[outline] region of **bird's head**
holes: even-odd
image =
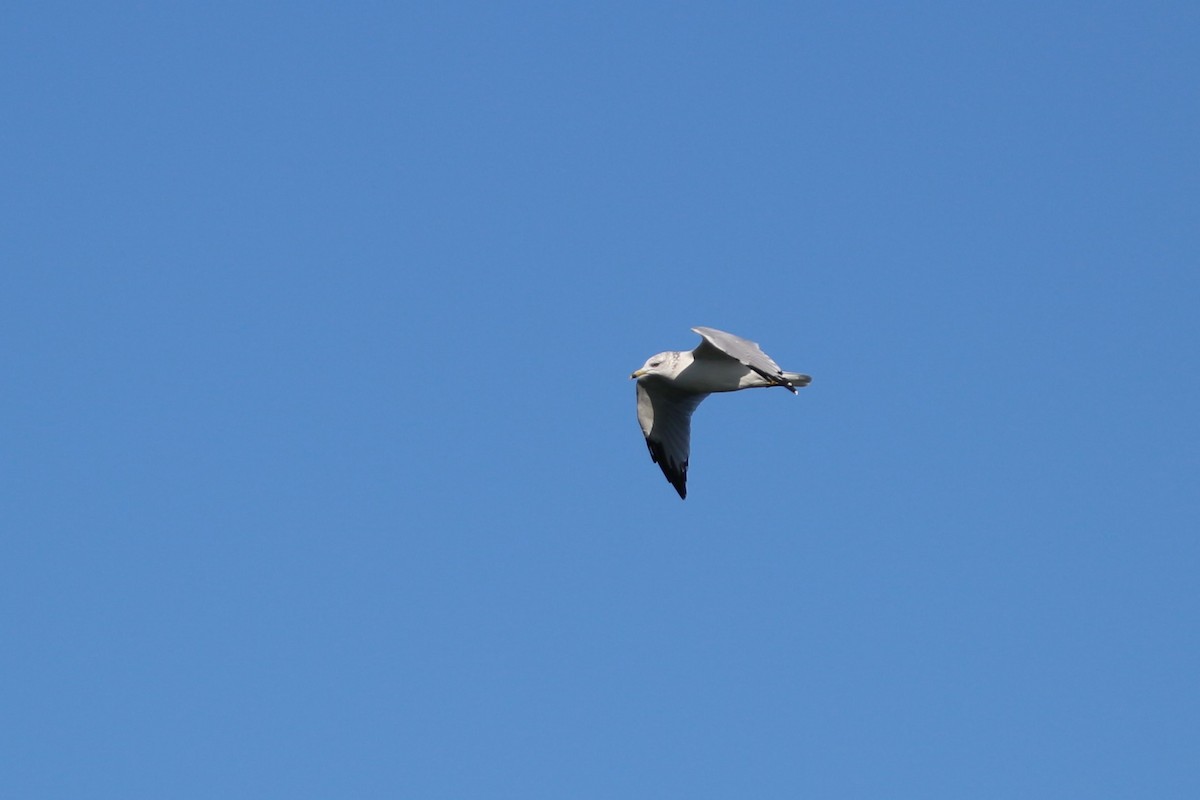
[[[670,375],[672,374],[677,354],[672,352],[664,352],[655,355],[649,358],[642,367],[631,374],[631,379],[638,379],[650,375]]]

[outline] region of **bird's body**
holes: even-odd
[[[667,351],[651,357],[642,368],[630,376],[637,379],[638,418],[652,458],[682,498],[686,498],[686,480],[690,448],[690,418],[697,405],[711,393],[763,387],[782,386],[795,394],[797,388],[808,385],[812,378],[804,374],[785,372],[753,342],[713,328],[698,327],[691,329],[702,336],[702,343],[692,351]]]

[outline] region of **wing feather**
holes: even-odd
[[[732,358],[758,374],[770,383],[785,387],[795,394],[795,388],[784,376],[783,370],[754,342],[724,331],[706,327],[693,327],[693,331],[701,336],[704,341],[692,352],[696,359],[717,358]]]
[[[690,450],[690,424],[691,416],[697,406],[708,395],[683,392],[673,388],[666,381],[642,379],[637,382],[638,418],[653,462],[658,464],[669,483],[674,487],[681,498],[686,498],[686,484]]]

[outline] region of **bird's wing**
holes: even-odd
[[[637,403],[638,419],[653,461],[659,465],[667,479],[682,498],[686,498],[686,484],[690,447],[690,422],[692,413],[707,394],[681,392],[664,381],[650,380],[638,380],[637,385]]]
[[[784,376],[782,369],[754,342],[724,331],[706,327],[693,327],[693,331],[701,336],[704,341],[692,352],[695,359],[732,358],[758,374],[770,383],[783,386],[795,393],[795,388]]]

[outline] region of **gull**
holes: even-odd
[[[629,377],[637,380],[637,415],[653,462],[659,465],[666,478],[682,499],[686,498],[686,484],[690,447],[690,425],[692,412],[711,393],[772,386],[785,387],[795,395],[797,388],[806,386],[812,381],[809,375],[783,371],[756,343],[730,333],[707,327],[693,327],[693,331],[702,337],[701,343],[692,351],[669,351],[656,354]]]

